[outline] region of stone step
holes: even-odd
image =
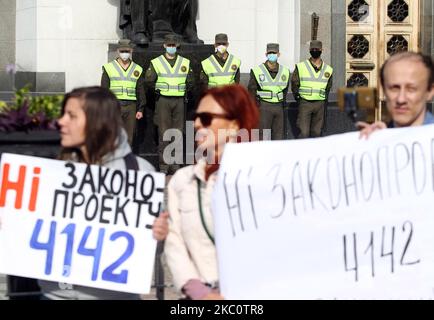
[[[0,300],[4,300],[7,299],[6,294],[7,289],[6,280],[6,276],[0,274]]]

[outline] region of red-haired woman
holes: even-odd
[[[169,227],[169,234],[166,240],[165,249],[166,258],[173,277],[175,286],[189,299],[219,299],[217,260],[213,234],[213,220],[211,210],[211,196],[224,146],[228,142],[239,142],[241,137],[244,142],[251,139],[251,130],[257,128],[259,117],[258,108],[246,89],[239,85],[233,85],[211,89],[203,94],[195,115],[195,127],[199,152],[207,156],[198,160],[197,164],[183,168],[175,173],[168,186],[168,208],[170,216]]]

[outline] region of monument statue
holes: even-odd
[[[163,41],[166,34],[172,33],[179,35],[184,42],[191,43],[204,43],[198,37],[197,32],[196,21],[198,10],[198,0],[153,0],[153,4],[152,8],[153,14],[153,41]]]
[[[150,7],[150,0],[121,0],[120,13],[119,27],[123,30],[123,37],[131,40],[135,43],[139,45],[145,45],[149,43],[150,29],[149,13]]]
[[[123,31],[123,37],[131,40],[135,43],[142,46],[148,44],[150,39],[154,42],[163,42],[166,34],[177,34],[182,42],[193,43],[204,43],[197,36],[196,20],[198,11],[198,0],[121,0],[119,26]]]

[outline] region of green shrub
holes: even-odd
[[[32,97],[30,94],[30,89],[29,85],[15,91],[15,97],[13,98],[13,102],[8,105],[4,102],[0,101],[0,131],[6,132],[15,131],[46,130],[56,130],[55,122],[60,117],[61,111],[61,104],[63,99],[63,95],[43,96],[38,96]]]

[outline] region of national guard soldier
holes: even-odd
[[[268,129],[272,129],[272,140],[280,140],[284,138],[284,112],[283,108],[285,103],[289,85],[290,73],[289,69],[278,63],[278,58],[280,57],[279,44],[275,43],[267,43],[266,53],[267,61],[251,70],[248,88],[250,93],[258,99],[260,106],[260,130]]]
[[[227,51],[229,44],[227,34],[217,34],[215,37],[215,48],[216,52],[206,59],[201,64],[202,68],[200,76],[200,80],[202,89],[205,89],[209,87],[214,87],[233,84],[239,84],[240,80],[240,71],[241,61],[236,57]]]
[[[124,126],[127,132],[129,145],[132,145],[136,119],[140,120],[143,116],[144,109],[146,105],[146,95],[144,87],[144,80],[142,67],[132,61],[132,56],[133,48],[129,39],[121,39],[118,44],[118,57],[114,60],[108,63],[103,66],[103,73],[101,81],[101,86],[105,88],[109,88],[116,96],[120,102],[121,108],[121,114]]]
[[[291,80],[291,86],[293,94],[299,105],[297,124],[300,131],[299,138],[318,137],[321,135],[325,119],[325,110],[330,90],[332,86],[332,82],[333,68],[325,63],[321,58],[322,50],[322,42],[317,40],[310,41],[310,50],[311,58],[297,64]]]
[[[158,57],[152,60],[149,68],[146,72],[145,79],[147,87],[155,91],[156,95],[156,106],[154,118],[154,123],[158,126],[159,142],[158,149],[160,160],[160,171],[167,174],[173,173],[180,167],[179,164],[167,164],[164,158],[164,149],[170,143],[167,141],[163,141],[164,134],[167,130],[172,129],[184,130],[185,115],[184,104],[184,98],[191,89],[194,81],[192,70],[190,66],[190,60],[184,57],[180,56],[177,52],[180,45],[180,41],[177,36],[173,34],[165,35],[164,47],[166,52]],[[177,150],[182,150],[182,146],[178,146]]]

